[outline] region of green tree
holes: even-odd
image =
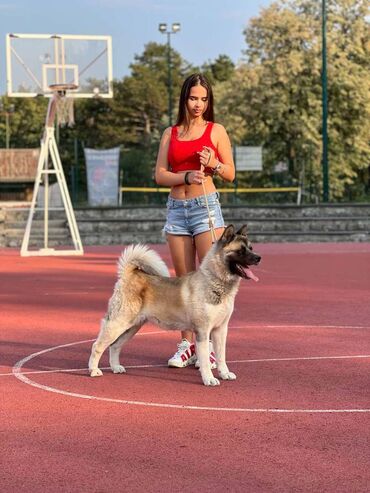
[[[136,184],[142,184],[149,185],[153,183],[153,170],[159,139],[164,128],[168,123],[168,84],[167,45],[148,43],[145,47],[143,53],[135,56],[135,61],[130,65],[132,74],[114,82],[114,99],[99,99],[83,100],[76,102],[76,125],[73,130],[67,129],[62,130],[63,144],[69,151],[70,159],[74,138],[78,138],[86,147],[103,148],[112,147],[118,145],[122,147],[122,156],[121,163],[124,173],[124,182],[134,184],[136,175]],[[171,49],[171,65],[174,103],[178,97],[183,78],[190,72],[191,66],[181,57],[179,53]],[[71,161],[66,154],[64,162]]]
[[[153,142],[158,142],[160,135],[168,120],[168,82],[167,45],[148,43],[142,54],[136,55],[134,61],[130,66],[132,74],[114,83],[114,98],[110,100],[102,100],[98,99],[79,101],[77,105],[77,135],[86,142],[92,142],[95,146],[114,145],[122,144],[129,147],[142,147],[149,148]],[[173,93],[173,107],[177,99],[183,78],[190,72],[191,68],[175,50],[171,49],[171,66]]]
[[[122,103],[127,107],[126,120],[122,123],[128,126],[132,133],[133,143],[149,146],[154,142],[158,142],[163,129],[168,124],[168,76],[167,45],[148,43],[145,47],[144,52],[140,55],[135,56],[135,61],[131,65],[131,75],[123,79],[121,90],[123,99]],[[175,114],[177,110],[176,105],[183,78],[191,72],[191,67],[181,56],[178,52],[171,48],[172,103]]]
[[[228,80],[234,75],[235,65],[229,56],[221,54],[212,62],[208,62],[202,65],[202,71],[213,85],[219,82],[224,82]]]
[[[281,0],[262,10],[260,15],[252,20],[244,31],[247,44],[245,63],[235,71],[234,77],[220,88],[221,115],[237,143],[263,145],[265,150],[264,180],[273,179],[273,165],[280,161],[288,161],[291,176],[297,179],[304,164],[308,179],[317,184],[317,195],[321,194],[321,17],[320,4],[313,0]],[[365,19],[367,8],[365,0],[331,0],[328,15],[328,52],[329,146],[331,198],[340,198],[368,166],[370,160],[369,129],[369,29]]]
[[[3,97],[2,101],[5,109],[12,105],[14,106],[14,110],[9,117],[10,139],[10,148],[35,148],[39,147],[45,123],[47,106],[48,102],[43,98],[13,98]],[[2,116],[0,123],[0,146],[5,148],[6,132],[5,117]]]

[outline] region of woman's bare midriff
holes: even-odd
[[[204,188],[203,188],[202,184],[193,184],[189,185],[183,184],[171,187],[170,196],[175,199],[182,200],[190,199],[204,195],[204,191],[205,189],[206,195],[216,192],[216,188],[214,184],[211,176],[206,176],[204,183]]]

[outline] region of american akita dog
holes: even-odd
[[[226,341],[229,321],[234,307],[234,300],[238,290],[241,278],[258,280],[249,267],[260,263],[261,257],[253,251],[244,226],[236,232],[233,225],[228,225],[221,237],[211,248],[200,265],[198,270],[181,277],[170,277],[166,265],[156,252],[143,245],[131,245],[124,250],[118,262],[118,279],[109,302],[107,314],[102,321],[99,335],[93,345],[89,363],[90,376],[101,376],[103,372],[97,367],[102,354],[106,348],[110,347],[110,365],[113,373],[124,373],[125,369],[120,363],[119,357],[122,345],[135,335],[147,320],[167,330],[192,330],[195,335],[196,352],[204,385],[211,386],[219,385],[219,380],[213,376],[210,365],[209,354],[209,342],[210,336],[214,345],[219,377],[224,380],[235,380],[237,375],[229,371],[226,361]]]

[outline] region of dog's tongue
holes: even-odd
[[[246,268],[245,270],[245,274],[246,274],[248,278],[254,280],[256,282],[260,281],[259,280],[259,278],[252,272],[250,268]]]

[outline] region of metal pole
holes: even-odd
[[[6,130],[6,149],[9,149],[10,145],[10,133],[9,116],[9,112],[7,111],[5,111]]]
[[[168,76],[168,108],[169,126],[172,126],[172,82],[171,59],[171,41],[170,37],[172,33],[173,35],[181,29],[180,23],[172,23],[172,30],[167,30],[167,23],[159,23],[159,31],[163,34],[167,34],[167,54]]]
[[[168,108],[169,126],[172,126],[172,83],[171,60],[171,41],[170,37],[172,33],[173,35],[181,29],[180,23],[172,23],[172,30],[167,30],[167,23],[159,23],[159,31],[163,34],[167,34],[167,54],[168,76]]]
[[[329,166],[328,159],[328,133],[327,128],[328,106],[327,83],[327,61],[326,38],[326,0],[322,0],[322,149],[322,161],[323,183],[323,201],[328,203],[329,197],[329,174],[328,170]]]
[[[73,202],[75,203],[77,202],[78,194],[78,185],[79,179],[78,174],[79,170],[78,155],[78,139],[74,137],[74,156],[75,166],[73,167],[74,171],[74,187]]]
[[[172,125],[172,86],[171,65],[171,47],[170,40],[171,32],[167,32],[167,52],[168,74],[168,103],[169,123],[170,128]]]

